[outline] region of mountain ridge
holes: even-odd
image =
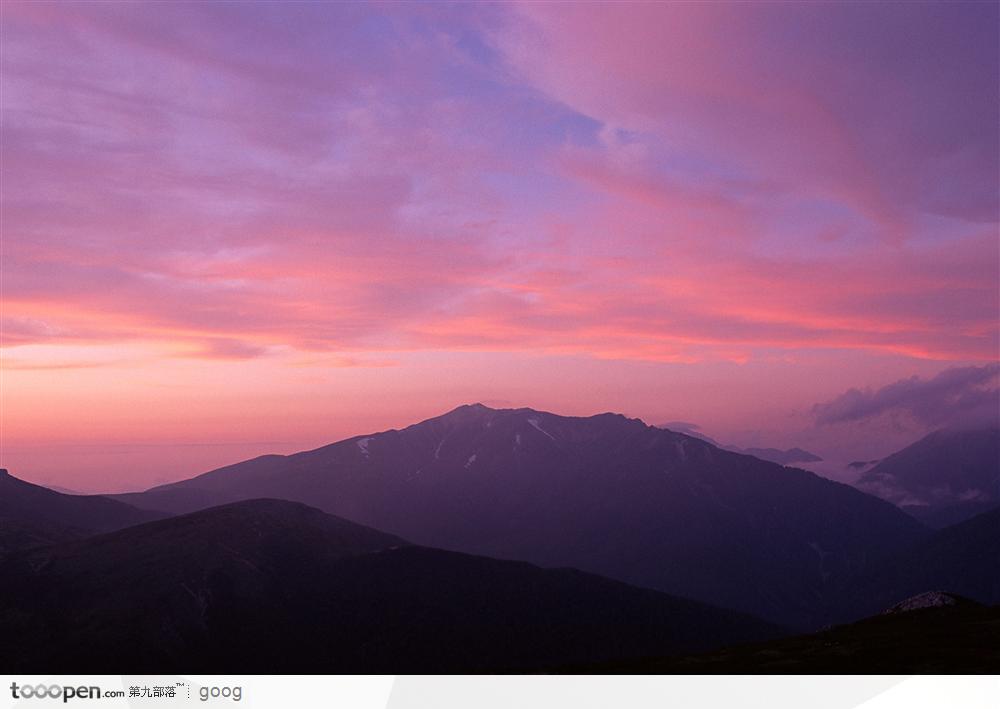
[[[155,510],[143,509],[103,495],[81,495],[61,493],[23,480],[14,476],[6,469],[0,469],[0,553],[28,547],[85,537],[163,518],[167,514]]]
[[[802,470],[719,449],[697,438],[647,425],[613,412],[587,417],[566,417],[529,408],[497,409],[469,404],[404,428],[357,436],[289,456],[265,456],[211,471],[195,478],[120,497],[134,503],[178,512],[243,499],[269,497],[303,501],[329,512],[428,546],[503,559],[519,559],[547,567],[568,566],[661,591],[747,612],[787,625],[808,627],[823,623],[834,577],[868,564],[926,534],[924,527],[889,503]]]

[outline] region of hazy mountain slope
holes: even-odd
[[[815,462],[822,461],[822,458],[800,448],[797,447],[785,450],[771,448],[748,448],[736,449],[735,452],[739,452],[769,461],[784,465],[807,462]]]
[[[60,493],[19,479],[0,468],[0,552],[83,537],[162,518],[166,514],[134,507],[121,501],[95,495],[73,495]]]
[[[522,562],[507,562],[407,545],[397,538],[288,501],[256,500],[215,508],[70,544],[18,553],[0,562],[0,576],[10,580],[0,587],[0,663],[11,671],[172,672],[191,666],[210,672],[419,672],[530,669],[570,662],[633,658],[661,652],[683,652],[775,636],[779,630],[753,618],[571,570],[543,570]]]
[[[812,474],[721,450],[703,441],[611,414],[578,419],[529,410],[495,410],[475,404],[403,429],[359,437],[297,455],[257,458],[128,499],[160,504],[168,494],[191,501],[206,493],[208,500],[272,497],[305,501],[334,514],[398,534],[417,543],[500,558],[520,559],[546,566],[570,566],[632,583],[806,627],[824,622],[834,580],[920,538],[926,530],[890,504]]]
[[[850,579],[845,584],[840,617],[844,619],[875,613],[904,599],[925,591],[940,590],[956,593],[988,605],[1000,604],[1000,508],[943,530]]]
[[[857,484],[859,488],[903,507],[912,514],[937,525],[949,522],[953,523],[980,513],[994,504],[1000,506],[1000,430],[994,427],[977,430],[941,430],[933,432],[911,445],[885,458],[861,476]]]
[[[658,427],[687,435],[707,442],[724,450],[753,456],[768,461],[784,465],[805,462],[819,462],[823,459],[806,450],[796,447],[785,450],[767,447],[761,447],[741,448],[737,446],[722,444],[700,431],[698,426],[685,422],[669,422],[658,425]]]

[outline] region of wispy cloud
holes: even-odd
[[[745,6],[587,6],[570,13],[556,6],[422,12],[358,6],[106,6],[13,4],[5,16],[4,166],[16,179],[5,181],[5,295],[10,316],[3,345],[174,340],[194,357],[242,359],[284,346],[308,352],[491,349],[676,362],[752,359],[761,349],[817,347],[899,353],[932,359],[990,359],[996,347],[996,233],[982,226],[997,191],[956,187],[994,184],[995,95],[978,46],[952,43],[976,19],[956,11],[942,26],[912,9],[913,38],[894,47],[919,65],[927,37],[940,35],[953,55],[944,80],[920,84],[895,60],[870,71],[844,73],[842,50],[820,27],[847,32],[856,9],[797,9],[785,17]],[[779,64],[771,34],[790,22],[818,45],[779,47],[799,59]],[[936,109],[940,105],[961,106],[960,130]],[[887,104],[882,89],[904,81],[908,92]],[[948,216],[930,232],[920,226],[928,213]],[[871,22],[896,22],[895,14],[880,10]],[[845,82],[854,88],[848,102],[835,92]],[[921,114],[920,134],[902,115]],[[883,239],[902,228],[906,239]],[[946,194],[927,185],[955,185]]]

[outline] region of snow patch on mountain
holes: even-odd
[[[899,603],[884,611],[882,615],[906,612],[916,610],[939,607],[953,606],[958,603],[958,598],[951,594],[940,591],[930,591],[909,598]]]
[[[370,437],[366,437],[357,441],[357,446],[361,451],[364,457],[369,457],[369,451],[368,447],[371,439]]]
[[[529,418],[528,423],[537,430],[545,435],[554,441],[556,440],[553,436],[542,428],[541,428],[539,420],[536,418]]]

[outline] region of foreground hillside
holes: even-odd
[[[523,562],[502,561],[409,545],[395,537],[293,502],[258,500],[232,504],[66,544],[14,553],[0,562],[0,666],[21,673],[84,672],[169,673],[195,669],[213,673],[390,673],[534,670],[561,664],[633,659],[649,655],[693,652],[777,636],[782,630],[751,617],[572,570],[544,570]]]
[[[577,668],[571,671],[638,674],[934,674],[995,674],[1000,666],[1000,606],[987,607],[961,600],[956,606],[924,609],[881,615],[814,634],[730,648],[702,655],[646,660],[634,663],[603,665],[597,667]]]

